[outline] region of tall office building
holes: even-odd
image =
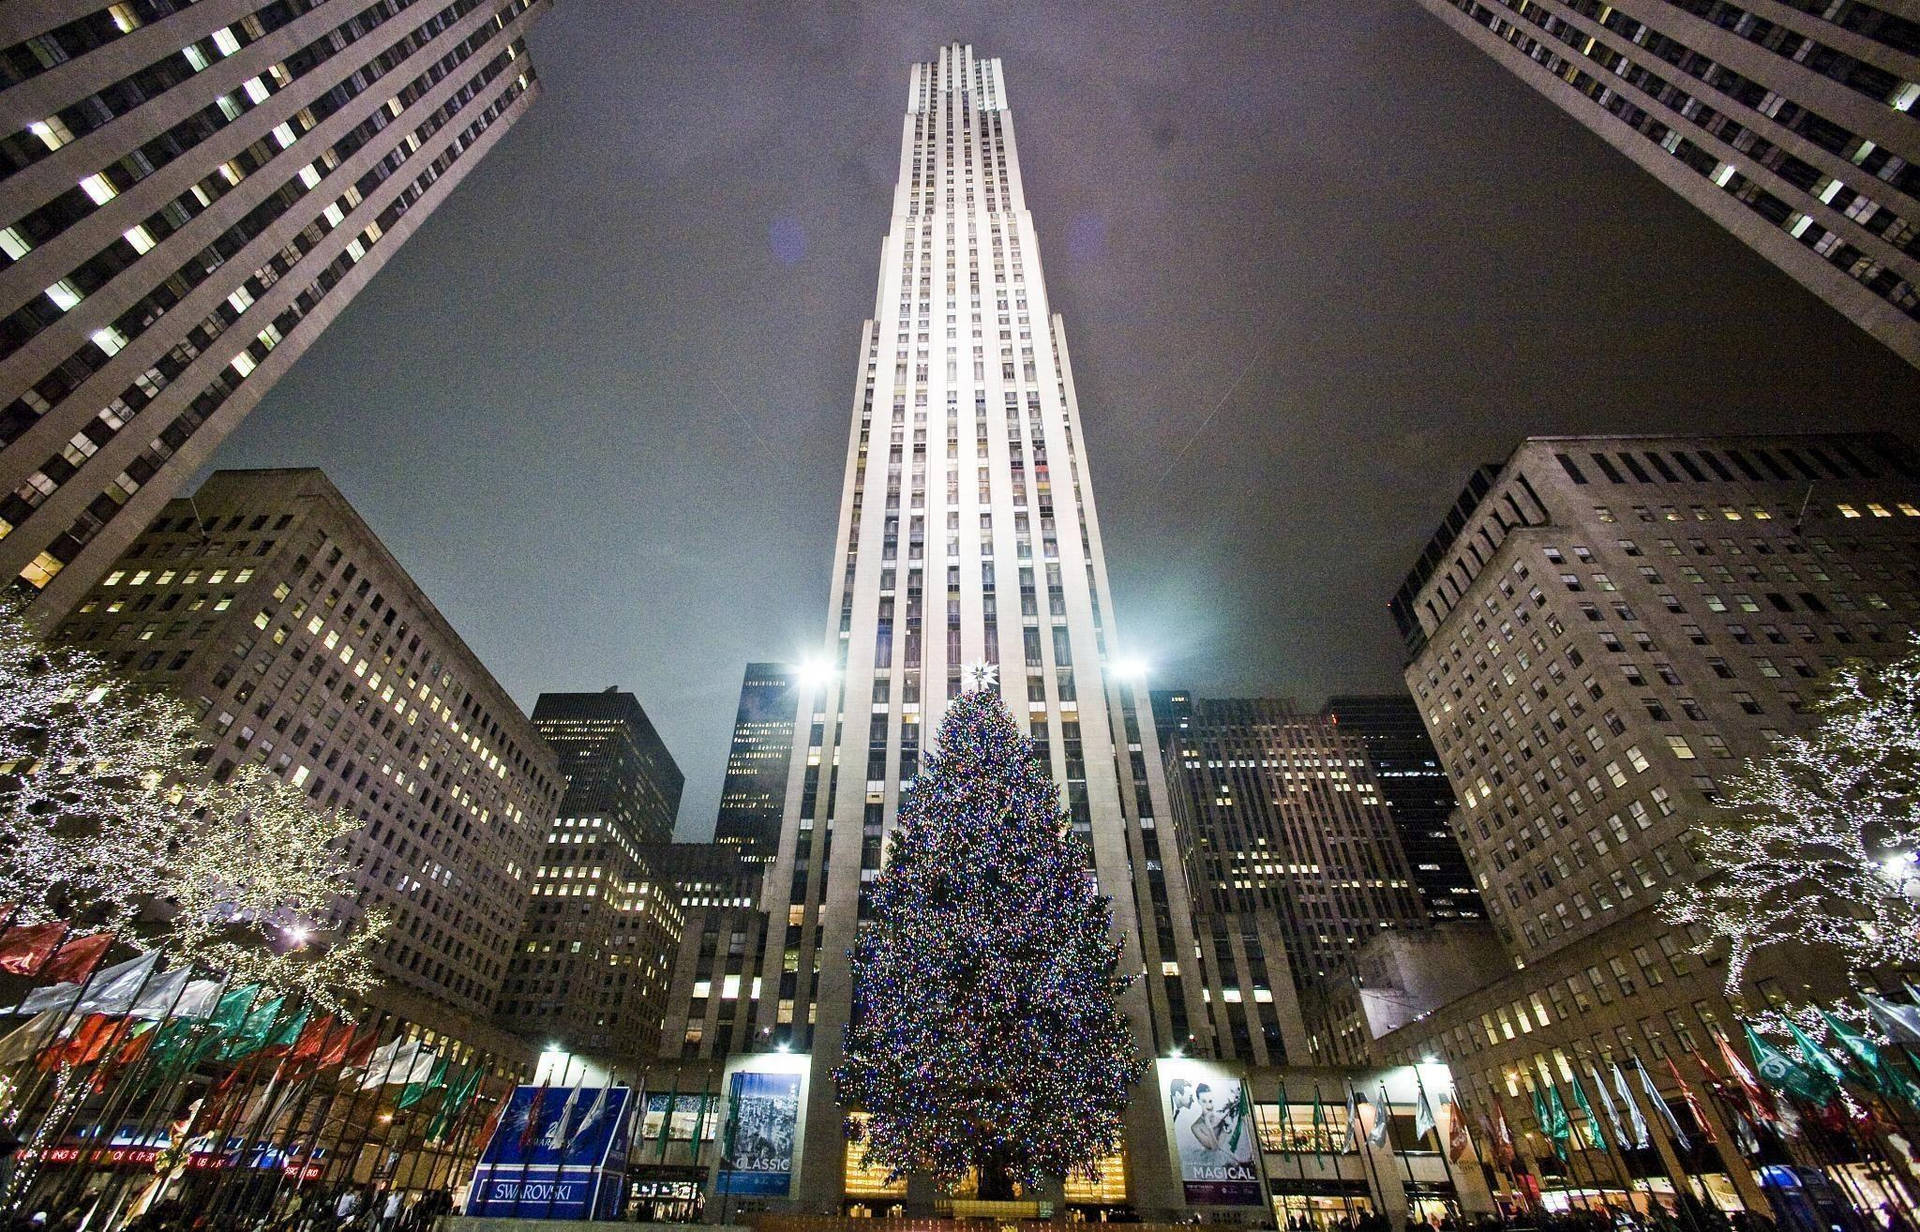
[[[830,679],[801,696],[777,857],[767,881],[767,948],[750,1015],[776,1042],[810,1053],[805,1126],[794,1199],[802,1209],[836,1209],[845,1191],[847,1148],[829,1074],[839,1058],[853,991],[845,960],[896,813],[901,785],[915,775],[967,664],[998,664],[1001,693],[1053,778],[1112,909],[1124,970],[1146,974],[1121,999],[1145,1055],[1162,1055],[1201,1019],[1186,890],[1166,829],[1167,798],[1145,696],[1111,669],[1119,651],[1082,428],[1061,320],[1050,311],[1032,219],[1027,209],[1000,62],[952,44],[911,72],[890,231],[883,245],[874,314],[862,331],[826,628]],[[1163,1205],[1174,1186],[1162,1151],[1134,1151],[1126,1177]],[[1143,1086],[1127,1116],[1130,1142],[1161,1142],[1155,1094]]]
[[[745,671],[714,832],[715,842],[739,848],[742,859],[757,866],[771,862],[777,847],[789,768],[798,698],[797,672],[791,666],[772,663],[749,663]]]
[[[1457,804],[1448,779],[1410,694],[1344,695],[1330,698],[1322,714],[1364,743],[1379,791],[1387,803],[1427,916],[1435,922],[1482,919],[1485,911],[1457,839],[1450,829],[1449,818]]]
[[[364,824],[344,841],[362,906],[387,912],[391,927],[374,963],[385,979],[472,1018],[490,1016],[522,925],[531,878],[564,784],[552,750],[391,554],[320,471],[302,470],[216,471],[192,496],[169,502],[58,629],[59,636],[180,697],[197,711],[210,775],[222,780],[244,761],[259,762],[306,791],[317,807],[342,810]]]
[[[530,905],[498,1007],[503,1021],[522,1036],[568,1049],[629,1058],[651,1055],[656,1045],[683,917],[672,881],[650,856],[650,848],[670,839],[684,782],[683,775],[634,695],[611,687],[599,693],[543,693],[536,701],[531,723],[556,752],[566,787],[532,880]]]
[[[40,592],[34,610],[47,619],[65,614],[229,432],[522,113],[538,90],[523,36],[549,0],[460,0],[427,6],[399,0],[369,7],[354,0],[133,0],[74,3],[8,5],[0,16],[0,578],[19,578]]]
[[[1208,914],[1273,917],[1280,926],[1293,975],[1299,986],[1341,971],[1357,948],[1386,929],[1423,926],[1428,920],[1386,801],[1359,734],[1277,699],[1199,699],[1186,692],[1155,692],[1153,698],[1189,881],[1196,900]]]
[[[1706,214],[1910,362],[1920,364],[1920,134],[1913,109],[1920,100],[1920,20],[1907,4],[1856,0],[1612,0],[1420,0],[1422,5]]]
[[[1391,604],[1411,654],[1406,679],[1461,803],[1454,824],[1512,968],[1479,989],[1391,1033],[1379,1045],[1387,1057],[1444,1056],[1479,1110],[1500,1103],[1518,1131],[1531,1122],[1526,1089],[1587,1060],[1713,1053],[1712,1033],[1737,1030],[1716,955],[1691,952],[1705,933],[1669,924],[1654,907],[1665,892],[1685,889],[1701,875],[1687,844],[1688,827],[1712,810],[1727,778],[1782,737],[1807,730],[1823,675],[1844,660],[1897,658],[1920,616],[1920,458],[1891,435],[1826,434],[1801,436],[1529,438],[1504,463],[1478,469]],[[1839,966],[1762,952],[1740,990],[1749,1006],[1844,995]],[[1727,1157],[1724,1170],[1752,1202],[1762,1201],[1741,1159]],[[1720,1143],[1738,1141],[1724,1124],[1714,1125]]]

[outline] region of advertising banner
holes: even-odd
[[[1268,1201],[1262,1179],[1257,1138],[1244,1078],[1218,1065],[1198,1060],[1164,1059],[1156,1062],[1171,1159],[1180,1176],[1185,1202],[1191,1206],[1266,1206]]]
[[[801,1073],[740,1070],[728,1075],[723,1141],[724,1149],[719,1167],[716,1192],[747,1196],[788,1196],[791,1187],[801,1108],[802,1078]]]
[[[467,1215],[569,1219],[614,1218],[619,1212],[627,1163],[631,1090],[625,1087],[560,1087],[522,1085],[515,1090],[482,1155],[471,1186]]]

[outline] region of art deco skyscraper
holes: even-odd
[[[65,0],[0,10],[0,580],[19,578],[41,592],[34,608],[48,618],[67,611],[288,367],[528,106],[537,88],[522,38],[549,0],[390,0],[370,7],[356,0]]]
[[[1878,0],[1628,0],[1419,0],[1467,39],[1911,363],[1920,364],[1920,120],[1920,22],[1910,4]]]
[[[845,1144],[831,1081],[853,992],[845,963],[869,883],[877,876],[903,782],[913,777],[968,664],[997,663],[1006,701],[1045,759],[1112,904],[1126,971],[1146,974],[1124,997],[1144,1054],[1161,1055],[1202,1021],[1186,890],[1168,828],[1167,796],[1146,695],[1112,668],[1119,651],[1084,438],[1061,319],[1051,313],[998,61],[953,44],[912,70],[891,226],[884,243],[874,313],[863,329],[825,643],[832,674],[801,697],[779,847],[764,906],[771,917],[756,1014],[770,1038],[812,1053],[799,1205],[830,1210],[840,1199]],[[1159,1140],[1153,1096],[1143,1087],[1128,1125],[1130,1142]],[[1138,1175],[1166,1165],[1155,1151],[1136,1151],[1128,1164]]]

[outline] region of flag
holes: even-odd
[[[1436,1118],[1428,1100],[1423,1085],[1417,1085],[1415,1116],[1415,1136],[1417,1141],[1424,1141],[1427,1135],[1434,1132],[1436,1128]]]
[[[1823,1010],[1821,1015],[1831,1033],[1851,1055],[1860,1061],[1869,1079],[1869,1084],[1882,1095],[1901,1098],[1911,1106],[1920,1107],[1920,1089],[1907,1074],[1889,1063],[1878,1047],[1863,1034],[1853,1030],[1833,1015]]]
[[[190,968],[184,967],[147,980],[145,986],[127,1012],[133,1017],[153,1019],[168,1017],[170,1012],[185,995],[189,982]]]
[[[443,1088],[446,1084],[446,1076],[449,1063],[447,1058],[443,1056],[433,1063],[430,1073],[423,1077],[416,1077],[405,1084],[396,1102],[396,1109],[410,1108],[431,1092]]]
[[[439,1055],[421,1041],[398,1035],[393,1041],[374,1050],[369,1057],[359,1089],[368,1090],[385,1085],[406,1084],[423,1080],[431,1074]]]
[[[568,1131],[583,1088],[577,1085],[569,1089],[560,1111],[553,1124],[540,1137],[541,1147],[558,1152],[564,1150]]]
[[[1447,1092],[1442,1092],[1440,1098],[1448,1113],[1448,1152],[1453,1162],[1462,1163],[1474,1150],[1463,1111]]]
[[[1813,1041],[1797,1024],[1788,1019],[1787,1028],[1808,1065],[1831,1082],[1834,1096],[1838,1094],[1839,1085],[1848,1078],[1847,1072],[1826,1049]]]
[[[285,998],[283,994],[252,1006],[238,1025],[228,1032],[219,1049],[219,1059],[225,1061],[235,1060],[255,1052],[267,1044],[273,1036]]]
[[[1494,1122],[1489,1136],[1492,1141],[1497,1162],[1510,1168],[1517,1159],[1510,1127],[1504,1115],[1504,1111],[1496,1099],[1494,1110]]]
[[[67,941],[58,948],[40,972],[41,976],[51,981],[79,983],[85,981],[94,970],[114,939],[112,934],[103,932]]]
[[[1715,1142],[1713,1131],[1696,1096],[1680,1074],[1672,1060],[1668,1057],[1666,1064],[1697,1127],[1707,1142]],[[1684,1150],[1688,1145],[1686,1136],[1679,1131],[1677,1119],[1655,1088],[1644,1066],[1636,1055],[1633,1062],[1640,1070],[1643,1085],[1653,1099],[1676,1134],[1676,1139]]]
[[[1631,1094],[1625,1076],[1616,1061],[1611,1066],[1615,1090],[1628,1112],[1628,1124],[1632,1130],[1632,1145],[1637,1149],[1644,1149],[1650,1145],[1649,1129],[1636,1101]],[[1661,1107],[1666,1108],[1663,1101]]]
[[[336,1027],[338,1021],[334,1015],[328,1014],[319,1019],[306,1023],[289,1053],[289,1059],[295,1061],[307,1061],[319,1059],[326,1050],[330,1038]]]
[[[1862,993],[1861,997],[1876,1024],[1895,1044],[1920,1046],[1920,1007],[1897,1005],[1870,994]]]
[[[522,1157],[532,1144],[542,1112],[548,1086],[543,1082],[535,1091],[531,1098],[517,1145]],[[667,1116],[670,1122],[673,1108],[670,1100]],[[663,1140],[666,1131],[663,1127]]]
[[[1776,1124],[1779,1118],[1774,1102],[1733,1050],[1730,1040],[1722,1033],[1714,1030],[1713,1036],[1724,1061],[1737,1084],[1752,1118]],[[1698,1057],[1701,1067],[1710,1077],[1715,1077],[1704,1057]]]
[[[1375,1147],[1386,1145],[1388,1141],[1390,1120],[1390,1105],[1383,1081],[1380,1086],[1380,1098],[1373,1103],[1374,1121],[1368,1135],[1368,1142]]]
[[[1550,1142],[1556,1155],[1565,1161],[1567,1144],[1570,1140],[1570,1127],[1564,1105],[1559,1101],[1556,1091],[1551,1108],[1540,1089],[1536,1087],[1530,1090],[1536,1120],[1542,1133]]]
[[[92,975],[91,979],[68,980],[33,991],[8,1013],[30,1014],[49,1009],[77,1012],[125,1013],[133,1005],[159,958],[159,950],[151,950]],[[96,934],[65,947],[42,972],[43,976],[52,973],[63,955],[83,942],[98,942],[93,948],[102,952],[111,938],[108,934]]]
[[[1568,1079],[1575,1103],[1585,1118],[1584,1134],[1590,1147],[1595,1150],[1604,1151],[1608,1148],[1597,1117],[1579,1081],[1576,1073],[1569,1073]]]
[[[34,976],[52,955],[66,933],[68,926],[63,920],[46,923],[11,927],[0,935],[0,971],[21,976]]]
[[[1349,1083],[1349,1096],[1346,1107],[1348,1125],[1347,1138],[1355,1150],[1359,1149],[1365,1138],[1365,1127],[1358,1111],[1359,1099],[1354,1088]]]
[[[0,1066],[18,1065],[32,1058],[51,1042],[67,1015],[61,1010],[44,1010],[0,1040]]]
[[[1594,1083],[1601,1107],[1613,1134],[1614,1141],[1624,1148],[1633,1144],[1620,1118],[1616,1105],[1604,1079],[1593,1062],[1589,1059],[1587,1066],[1590,1077]]]
[[[449,1135],[461,1114],[470,1103],[480,1084],[482,1075],[481,1067],[476,1064],[451,1086],[440,1108],[430,1121],[425,1134],[425,1140],[431,1143],[441,1141]],[[485,1146],[484,1137],[480,1146]]]
[[[1748,1024],[1742,1023],[1742,1029],[1760,1078],[1767,1085],[1791,1097],[1803,1100],[1816,1106],[1824,1106],[1837,1095],[1837,1086],[1826,1074],[1796,1061],[1757,1035]],[[1809,1055],[1818,1051],[1809,1040],[1805,1042]]]
[[[1313,1153],[1318,1164],[1322,1151],[1322,1143],[1326,1136],[1326,1129],[1324,1121],[1324,1112],[1318,1087],[1316,1082],[1314,1092],[1314,1100],[1311,1124],[1313,1139]]]
[[[311,1014],[310,1007],[303,1005],[298,1012],[288,1017],[277,1026],[263,1045],[263,1049],[271,1055],[284,1055],[291,1052],[298,1043]]]
[[[83,1017],[66,1039],[41,1051],[37,1062],[39,1069],[51,1071],[61,1066],[75,1066],[89,1064],[97,1059],[113,1041],[119,1019],[105,1014],[90,1014]]]
[[[593,1102],[574,1129],[567,1142],[569,1152],[583,1135],[600,1119],[605,1116],[612,1087],[611,1079],[598,1090]]]
[[[345,1029],[329,1042],[316,1060],[316,1066],[323,1069],[339,1066],[353,1068],[365,1065],[370,1057],[377,1032],[373,1024],[369,1023],[357,1030]],[[343,1028],[350,1025],[343,1023]]]

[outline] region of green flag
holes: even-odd
[[[234,1060],[250,1054],[265,1046],[275,1033],[275,1029],[285,997],[280,996],[254,1006],[235,1029],[227,1035],[220,1048],[219,1056],[220,1060]]]
[[[442,1105],[430,1121],[426,1134],[426,1141],[438,1142],[450,1133],[460,1114],[470,1102],[478,1089],[482,1078],[481,1068],[476,1064],[463,1076],[452,1084]]]
[[[396,1109],[406,1109],[417,1103],[429,1093],[446,1085],[446,1076],[449,1063],[447,1057],[443,1056],[433,1065],[431,1072],[424,1081],[409,1082],[403,1087],[396,1104]]]
[[[1552,1093],[1551,1107],[1537,1087],[1530,1092],[1537,1121],[1543,1133],[1551,1142],[1556,1155],[1565,1161],[1566,1147],[1570,1139],[1570,1124],[1564,1105],[1558,1098],[1557,1091]]]
[[[1814,1042],[1795,1024],[1790,1019],[1785,1025],[1807,1063],[1831,1081],[1836,1087],[1847,1078],[1847,1074],[1825,1049]]]
[[[1607,1147],[1598,1119],[1576,1075],[1570,1078],[1572,1094],[1576,1104],[1586,1119],[1585,1135],[1591,1148],[1600,1151],[1605,1151]]]
[[[1900,1098],[1913,1107],[1920,1107],[1920,1087],[1904,1072],[1890,1063],[1874,1043],[1823,1009],[1821,1015],[1831,1034],[1854,1057],[1860,1062],[1867,1076],[1866,1083],[1883,1096]]]
[[[1824,1106],[1837,1096],[1837,1088],[1826,1074],[1796,1062],[1758,1036],[1749,1025],[1741,1023],[1761,1081],[1791,1097],[1804,1100],[1817,1106]]]
[[[291,1049],[297,1042],[310,1016],[310,1009],[304,1006],[297,1013],[288,1017],[277,1029],[273,1030],[270,1037],[265,1043],[267,1047]]]

